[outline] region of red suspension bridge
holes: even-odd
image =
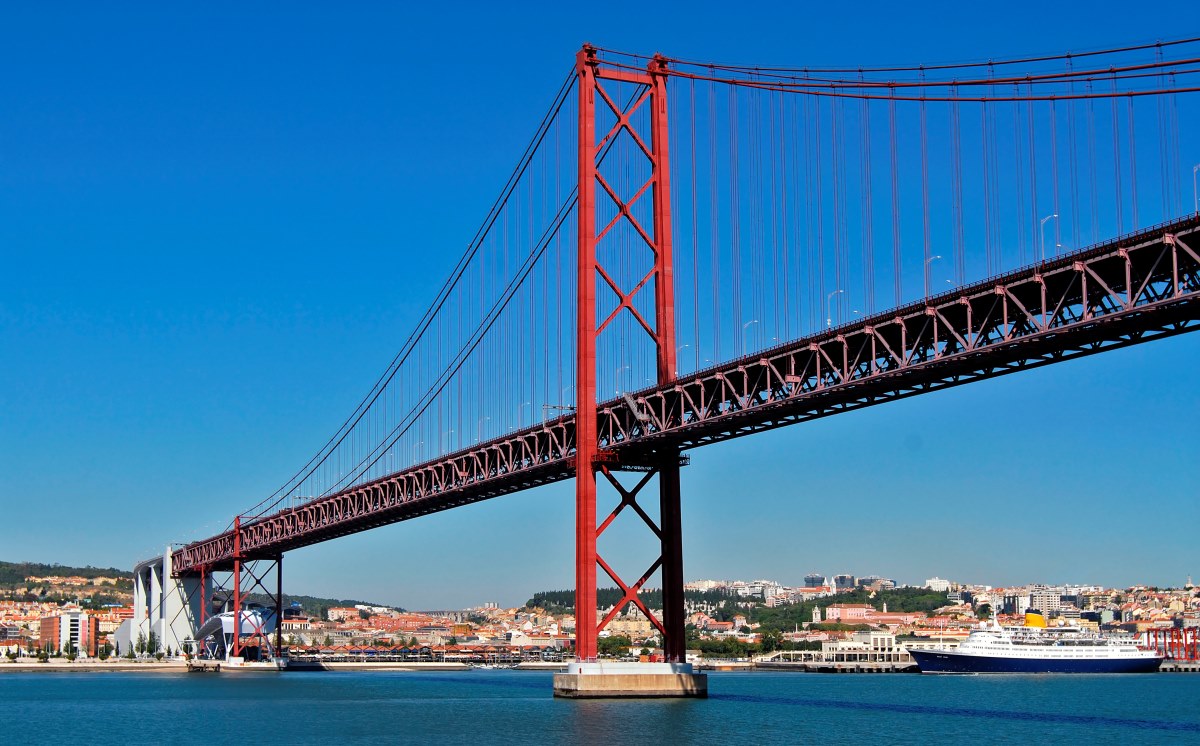
[[[839,69],[746,67],[642,56],[585,46],[492,209],[402,349],[330,440],[279,489],[234,519],[228,530],[174,551],[168,574],[193,581],[180,611],[194,630],[209,616],[214,574],[227,582],[235,619],[252,589],[278,596],[282,554],[303,546],[561,480],[576,479],[576,655],[595,658],[597,634],[623,609],[634,604],[662,631],[668,661],[684,660],[680,468],[697,446],[1190,331],[1200,322],[1200,227],[1195,190],[1200,148],[1191,123],[1200,111],[1200,39],[1118,49],[956,65]],[[658,558],[636,577],[622,576],[597,541],[617,519],[642,521],[661,547]],[[623,590],[624,600],[600,619],[595,603],[599,573]],[[661,618],[638,595],[652,581],[664,590]],[[276,589],[265,588],[256,561],[276,570]],[[609,490],[617,495],[611,512],[598,513],[598,497]],[[235,633],[233,654],[247,644]]]

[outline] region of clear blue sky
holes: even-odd
[[[1196,15],[1192,3],[1129,4],[917,5],[902,3],[756,6],[693,2],[628,5],[556,3],[525,10],[488,4],[361,5],[351,10],[292,4],[252,15],[236,4],[108,9],[92,4],[0,12],[0,370],[0,559],[129,566],[170,542],[207,535],[279,484],[326,439],[390,359],[481,219],[583,42],[696,59],[797,66],[956,61],[1100,47],[1187,34],[1179,23]],[[768,577],[797,584],[809,570],[883,574],[912,583],[933,575],[996,584],[1038,581],[1177,584],[1200,569],[1196,476],[1199,334],[876,408],[698,451],[683,478],[687,577]],[[572,585],[573,493],[566,483],[299,550],[286,558],[287,586],[294,591],[369,598],[418,608],[523,602],[533,591]],[[627,551],[621,566],[636,574],[651,552]]]

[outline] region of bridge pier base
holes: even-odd
[[[568,672],[554,675],[554,696],[565,698],[707,698],[707,675],[694,673],[692,665],[687,663],[607,663],[569,663]]]

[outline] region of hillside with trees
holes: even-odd
[[[729,621],[738,615],[745,616],[750,624],[761,624],[762,631],[786,632],[812,622],[814,608],[824,609],[832,604],[868,604],[881,611],[885,606],[890,612],[930,612],[949,603],[948,593],[931,591],[925,588],[897,588],[874,592],[863,589],[858,589],[799,603],[773,607],[766,606],[762,599],[731,596],[719,590],[705,591],[685,591],[685,603],[693,610],[700,609],[718,621]],[[574,609],[574,590],[555,590],[535,593],[526,603],[526,609],[541,608],[552,614],[572,613]],[[618,588],[602,588],[597,590],[597,608],[608,608],[619,602],[623,595]],[[653,589],[641,592],[640,597],[651,609],[662,608],[661,590]]]
[[[0,587],[9,588],[25,585],[25,578],[54,576],[69,577],[74,576],[90,579],[105,577],[132,579],[132,573],[127,570],[121,570],[116,568],[76,567],[64,565],[26,562],[10,562],[0,561]]]

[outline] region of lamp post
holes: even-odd
[[[477,430],[475,442],[478,443],[481,438],[481,427],[483,422],[491,419],[490,415],[479,418],[477,422]]]
[[[680,353],[685,349],[690,347],[690,344],[684,344],[676,348],[676,365],[674,373],[677,377],[679,374],[679,370],[678,361]]]
[[[518,420],[517,427],[520,428],[521,427],[522,417],[521,413],[524,407],[529,406],[531,409],[531,415],[532,413],[532,405],[531,401],[527,401],[520,404],[518,408]]]
[[[614,375],[614,381],[615,395],[621,395],[619,380],[621,370],[628,370],[632,367],[628,365],[624,365],[617,368]]]
[[[933,261],[943,258],[941,255],[934,255],[925,260],[924,265],[924,293],[925,297],[929,297],[929,284],[930,266]]]
[[[1040,222],[1039,233],[1041,252],[1041,263],[1045,263],[1045,235],[1044,231],[1045,225],[1050,219],[1058,220],[1058,214],[1056,213],[1044,217]],[[1060,245],[1056,243],[1056,249]]]
[[[832,317],[831,306],[832,300],[835,295],[843,293],[844,289],[837,289],[827,294],[827,328],[832,327]]]
[[[756,324],[760,322],[756,319],[754,319],[749,321],[742,325],[743,337],[743,355],[747,354],[746,353],[746,329],[752,324]]]
[[[1195,209],[1195,214],[1200,215],[1200,192],[1197,191],[1197,173],[1200,172],[1200,163],[1193,166],[1193,186]]]

